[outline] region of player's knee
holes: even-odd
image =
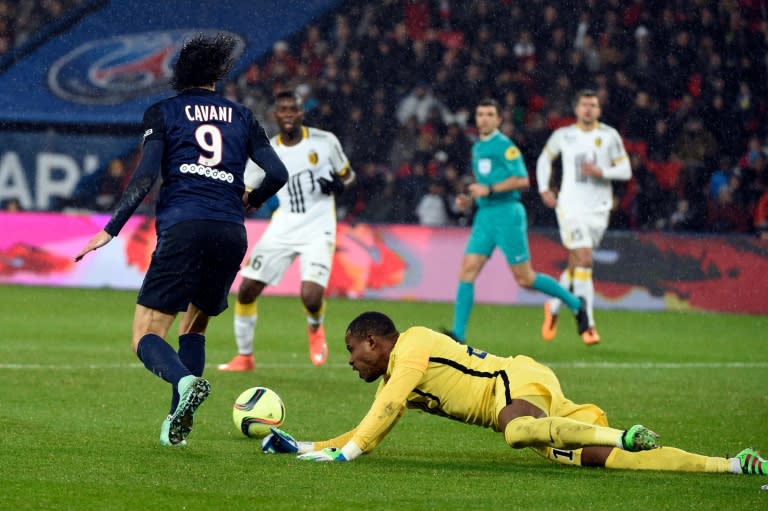
[[[593,264],[592,250],[588,249],[578,249],[574,251],[574,260],[575,266],[585,268],[591,268]]]
[[[511,447],[517,449],[528,447],[534,444],[533,440],[535,436],[535,432],[533,428],[535,419],[530,416],[518,417],[508,422],[503,432],[507,444]]]
[[[238,290],[238,301],[242,304],[249,304],[253,302],[257,299],[264,287],[263,283],[248,279],[243,279]]]
[[[535,279],[535,274],[522,273],[522,274],[515,273],[514,275],[516,283],[521,287],[526,288],[531,288]]]
[[[302,284],[300,293],[302,302],[305,308],[311,313],[315,313],[322,309],[324,292],[324,287],[314,283],[306,282]]]

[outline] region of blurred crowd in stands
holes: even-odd
[[[26,43],[37,30],[57,20],[67,11],[84,3],[84,0],[0,0],[0,56]]]
[[[222,85],[222,94],[250,107],[272,135],[277,132],[270,111],[273,93],[290,87],[305,98],[305,123],[337,134],[359,177],[356,186],[339,199],[339,215],[348,221],[465,225],[472,220],[455,211],[452,200],[471,181],[470,148],[477,135],[472,116],[475,104],[483,97],[497,98],[503,109],[502,130],[521,147],[533,184],[524,197],[532,226],[556,226],[554,214],[540,203],[535,184],[535,161],[553,129],[573,122],[571,101],[578,88],[596,89],[603,108],[602,120],[620,130],[633,163],[632,181],[614,184],[616,202],[610,227],[628,229],[768,233],[768,150],[766,112],[768,105],[768,3],[764,0],[583,0],[579,1],[451,0],[363,0],[345,2],[330,21],[310,25],[293,39],[276,42],[266,59],[251,63],[243,74]],[[15,7],[34,5],[38,17],[46,15],[38,7],[76,2],[20,1]],[[10,2],[0,0],[0,15],[9,8]]]

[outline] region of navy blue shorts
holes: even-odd
[[[226,309],[228,294],[247,249],[247,236],[243,225],[218,221],[194,220],[176,224],[158,234],[157,244],[136,302],[142,306],[169,313],[186,311],[190,302],[211,317],[217,315]]]

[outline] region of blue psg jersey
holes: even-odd
[[[225,99],[211,91],[196,88],[184,91],[175,96],[156,103],[147,109],[143,117],[144,141],[161,140],[164,145],[161,173],[163,180],[156,206],[157,228],[158,232],[180,222],[190,220],[211,220],[242,224],[244,219],[243,195],[245,190],[243,176],[248,157],[256,149],[269,146],[269,139],[248,108]]]

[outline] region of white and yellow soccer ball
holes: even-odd
[[[237,429],[249,438],[262,438],[269,434],[272,427],[280,427],[285,421],[285,408],[282,400],[277,393],[267,387],[252,387],[242,392],[235,401],[233,408],[233,421]]]

